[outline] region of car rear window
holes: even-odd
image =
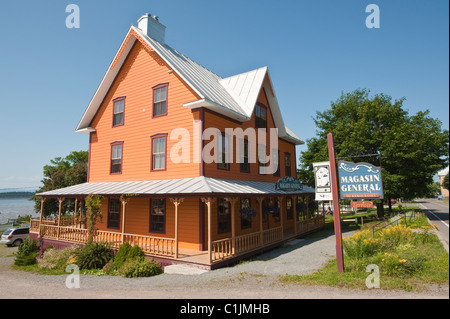
[[[9,229],[7,230],[2,234],[5,235],[9,235],[12,231],[13,230]]]

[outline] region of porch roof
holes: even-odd
[[[297,195],[314,193],[315,189],[304,185],[302,190],[290,191],[277,190],[274,182],[249,181],[245,180],[232,180],[200,176],[196,177],[175,179],[136,181],[84,183],[68,187],[36,194],[37,196],[50,197],[85,197],[91,193],[99,195],[110,196],[119,196],[123,194],[134,194],[140,196],[165,196],[169,195],[174,197],[211,196],[235,195],[240,196],[247,195],[251,196],[264,195]]]

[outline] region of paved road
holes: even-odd
[[[449,204],[450,203],[435,199],[422,199],[418,201],[419,205],[425,212],[427,216],[431,223],[437,225],[438,229],[438,235],[440,239],[447,251],[449,251]]]

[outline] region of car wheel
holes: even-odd
[[[22,240],[21,239],[17,239],[13,242],[13,246],[17,247],[18,246],[22,243]]]

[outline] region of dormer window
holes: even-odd
[[[265,106],[258,104],[257,104],[255,108],[255,128],[262,128],[266,129],[267,127],[267,109]]]
[[[159,116],[168,114],[167,113],[167,95],[168,83],[164,83],[166,84],[161,84],[154,87],[153,90],[153,117]]]
[[[123,125],[124,123],[124,111],[125,101],[125,97],[119,97],[121,98],[114,99],[113,102],[114,106],[113,107],[113,127]]]

